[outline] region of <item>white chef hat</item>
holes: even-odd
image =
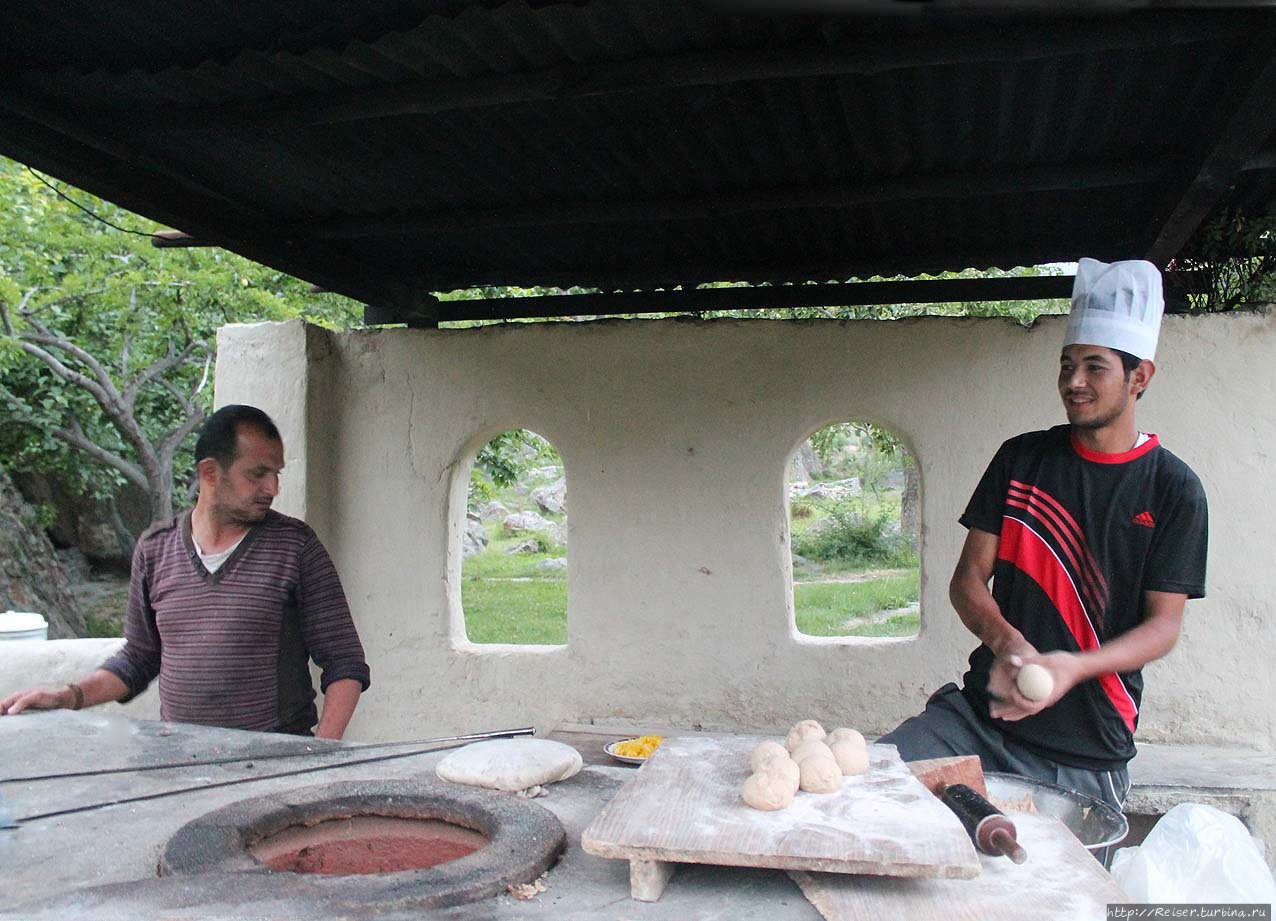
[[[1126,352],[1142,359],[1154,359],[1164,306],[1161,274],[1155,265],[1142,259],[1106,263],[1083,257],[1078,263],[1064,345],[1080,343],[1101,346]]]

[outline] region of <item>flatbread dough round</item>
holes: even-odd
[[[830,747],[839,741],[852,741],[862,747],[866,746],[866,741],[863,735],[855,729],[844,727],[839,727],[830,732],[825,740]]]
[[[566,779],[576,774],[582,767],[582,756],[572,747],[562,743],[543,739],[498,739],[472,743],[446,756],[436,765],[436,774],[446,781],[513,792]]]
[[[794,794],[798,790],[800,779],[800,766],[786,755],[783,759],[777,757],[764,761],[755,772],[755,774],[766,775],[775,775],[781,778],[792,787]]]
[[[831,752],[843,775],[851,776],[865,773],[870,765],[865,745],[849,739],[843,739],[832,743]]]
[[[791,753],[792,760],[800,764],[809,757],[816,755],[827,757],[833,757],[833,753],[828,745],[823,741],[811,738],[798,745]]]
[[[817,755],[805,759],[800,766],[800,790],[816,793],[830,793],[840,791],[843,774],[834,758]]]
[[[788,761],[789,753],[785,746],[775,741],[765,741],[758,744],[754,749],[751,756],[751,769],[756,772],[760,767],[762,763],[773,758],[782,758]]]
[[[796,793],[796,786],[792,786],[782,777],[777,774],[755,773],[746,780],[742,789],[742,797],[747,804],[755,809],[771,811],[785,808],[792,803]]]
[[[789,751],[793,751],[804,741],[811,739],[824,740],[826,733],[822,726],[815,720],[804,720],[795,724],[790,730],[786,738],[785,744]]]

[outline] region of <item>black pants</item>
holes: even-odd
[[[1010,773],[1051,783],[1095,797],[1122,811],[1131,784],[1126,768],[1096,771],[1059,764],[1031,751],[1004,735],[992,724],[973,709],[965,696],[955,684],[948,683],[933,694],[922,713],[905,721],[877,741],[897,746],[903,760],[910,761],[964,755],[979,755],[984,771]]]

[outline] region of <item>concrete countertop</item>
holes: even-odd
[[[262,886],[232,885],[224,875],[157,878],[156,865],[161,848],[184,823],[227,804],[277,791],[354,779],[407,779],[430,775],[443,752],[215,788],[207,785],[316,764],[314,755],[147,772],[0,784],[0,804],[15,818],[191,786],[206,787],[195,792],[33,821],[0,833],[0,862],[5,880],[0,887],[0,919],[7,921],[103,921],[154,917],[190,919],[376,919],[419,918],[423,912],[389,913],[371,906],[301,904],[270,898]],[[544,879],[546,891],[525,902],[507,895],[429,913],[433,917],[465,921],[542,918],[565,919],[732,919],[736,921],[817,921],[819,915],[784,872],[711,866],[681,866],[659,903],[643,903],[630,900],[628,863],[592,857],[579,849],[581,833],[635,769],[610,762],[601,749],[615,734],[555,733],[580,749],[587,766],[574,778],[549,787],[549,795],[533,801],[557,815],[568,832],[568,851]],[[0,719],[0,778],[101,768],[267,754],[344,746],[300,738],[140,720],[94,712],[57,711]],[[393,753],[394,749],[375,749],[365,756]]]

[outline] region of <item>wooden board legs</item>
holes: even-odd
[[[650,902],[658,901],[677,865],[673,862],[662,861],[630,860],[631,899]]]

